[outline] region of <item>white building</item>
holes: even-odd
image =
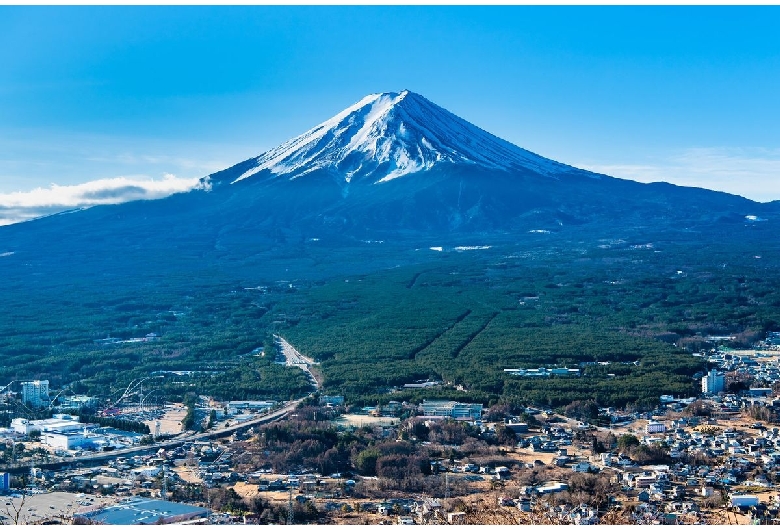
[[[228,414],[235,415],[241,410],[259,411],[271,409],[276,403],[272,401],[228,401],[227,406]]]
[[[34,407],[41,408],[49,405],[50,401],[49,396],[49,380],[36,380],[36,381],[21,382],[22,392],[22,401],[24,404],[28,404]]]
[[[634,488],[640,489],[647,488],[654,484],[659,480],[655,473],[645,473],[645,474],[634,477]]]
[[[646,433],[649,434],[658,433],[662,433],[666,431],[666,425],[663,423],[655,421],[649,421],[646,427]]]
[[[542,486],[537,486],[536,489],[537,493],[541,495],[553,493],[557,493],[568,490],[568,484],[564,483],[556,482],[552,482],[546,484]]]
[[[448,417],[459,420],[475,420],[481,418],[483,406],[481,404],[465,403],[461,403],[453,401],[424,400],[420,407],[424,416],[430,416]]]
[[[83,395],[77,395],[75,396],[67,396],[59,398],[60,406],[64,409],[79,409],[85,407],[94,407],[97,403],[97,398]]]
[[[32,430],[29,426],[29,420],[22,418],[14,418],[11,422],[10,426],[13,431],[17,433],[27,435]]]
[[[56,450],[68,450],[91,445],[98,446],[107,444],[105,437],[87,433],[88,425],[77,421],[75,417],[65,414],[56,414],[53,418],[40,420],[30,420],[23,418],[14,418],[11,422],[11,428],[18,433],[28,435],[35,431],[40,432],[40,440],[42,444]]]
[[[132,474],[146,477],[151,478],[158,476],[162,471],[162,466],[144,466],[142,467],[134,468],[131,472]]]
[[[41,436],[41,442],[46,445],[54,449],[71,450],[85,445],[91,442],[83,432],[44,432]]]
[[[43,432],[69,432],[82,431],[86,426],[86,424],[78,422],[76,417],[64,414],[55,414],[53,418],[40,420],[30,420],[23,418],[14,418],[11,422],[11,428],[18,433],[28,435],[34,431]]]
[[[708,374],[702,377],[702,392],[709,394],[716,394],[723,391],[725,388],[725,375],[716,371],[714,368]]]

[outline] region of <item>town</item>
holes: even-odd
[[[56,523],[157,524],[169,523],[240,524],[250,523],[479,524],[519,523],[772,524],[778,521],[780,469],[780,333],[770,333],[751,350],[728,349],[729,337],[717,337],[722,346],[694,354],[706,358],[710,371],[700,374],[700,397],[661,396],[654,410],[619,410],[580,400],[558,410],[529,406],[516,411],[505,405],[426,399],[418,404],[394,401],[371,407],[352,407],[342,396],[320,393],[316,363],[277,336],[279,362],[308,373],[314,390],[307,396],[293,401],[217,401],[206,395],[184,404],[151,398],[155,374],[130,384],[123,395],[95,414],[96,397],[52,393],[47,380],[13,382],[0,389],[4,402],[31,413],[12,418],[0,434],[3,440],[0,519],[9,524]],[[519,377],[581,377],[577,368],[506,369]],[[405,387],[433,391],[443,384],[439,381],[417,381]]]

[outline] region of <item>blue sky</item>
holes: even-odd
[[[780,38],[777,31],[779,7],[528,7],[409,6],[333,7],[40,7],[0,7],[0,208],[13,203],[20,209],[61,196],[76,200],[80,191],[131,182],[161,195],[189,186],[199,177],[258,154],[317,124],[370,93],[410,89],[493,133],[534,152],[573,165],[641,181],[664,181],[723,190],[762,201],[780,199]]]

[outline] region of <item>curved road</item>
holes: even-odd
[[[131,455],[156,451],[162,448],[170,448],[179,446],[185,443],[205,439],[214,438],[256,425],[274,422],[283,418],[298,406],[303,400],[312,395],[307,396],[290,402],[282,408],[246,422],[215,430],[188,435],[180,435],[172,439],[143,446],[136,446],[64,459],[57,462],[41,463],[37,466],[51,469],[76,464],[109,460],[121,456]],[[275,335],[281,350],[285,357],[288,366],[296,366],[306,372],[310,377],[316,390],[320,387],[320,382],[310,368],[317,364],[314,360],[303,355],[281,336]]]
[[[155,452],[161,448],[173,448],[189,442],[218,437],[243,429],[280,420],[296,408],[305,398],[301,398],[290,402],[282,408],[246,422],[211,431],[187,435],[180,435],[173,439],[142,446],[136,446],[64,459],[58,462],[42,463],[36,466],[50,469],[68,465],[109,460],[117,457],[151,452]]]

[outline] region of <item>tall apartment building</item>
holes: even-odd
[[[723,373],[719,373],[713,368],[708,374],[702,377],[702,393],[715,394],[723,391],[725,388],[725,376]]]
[[[28,404],[34,407],[41,407],[48,406],[50,402],[49,393],[49,380],[35,380],[37,381],[21,382],[22,392],[22,401],[24,404]]]

